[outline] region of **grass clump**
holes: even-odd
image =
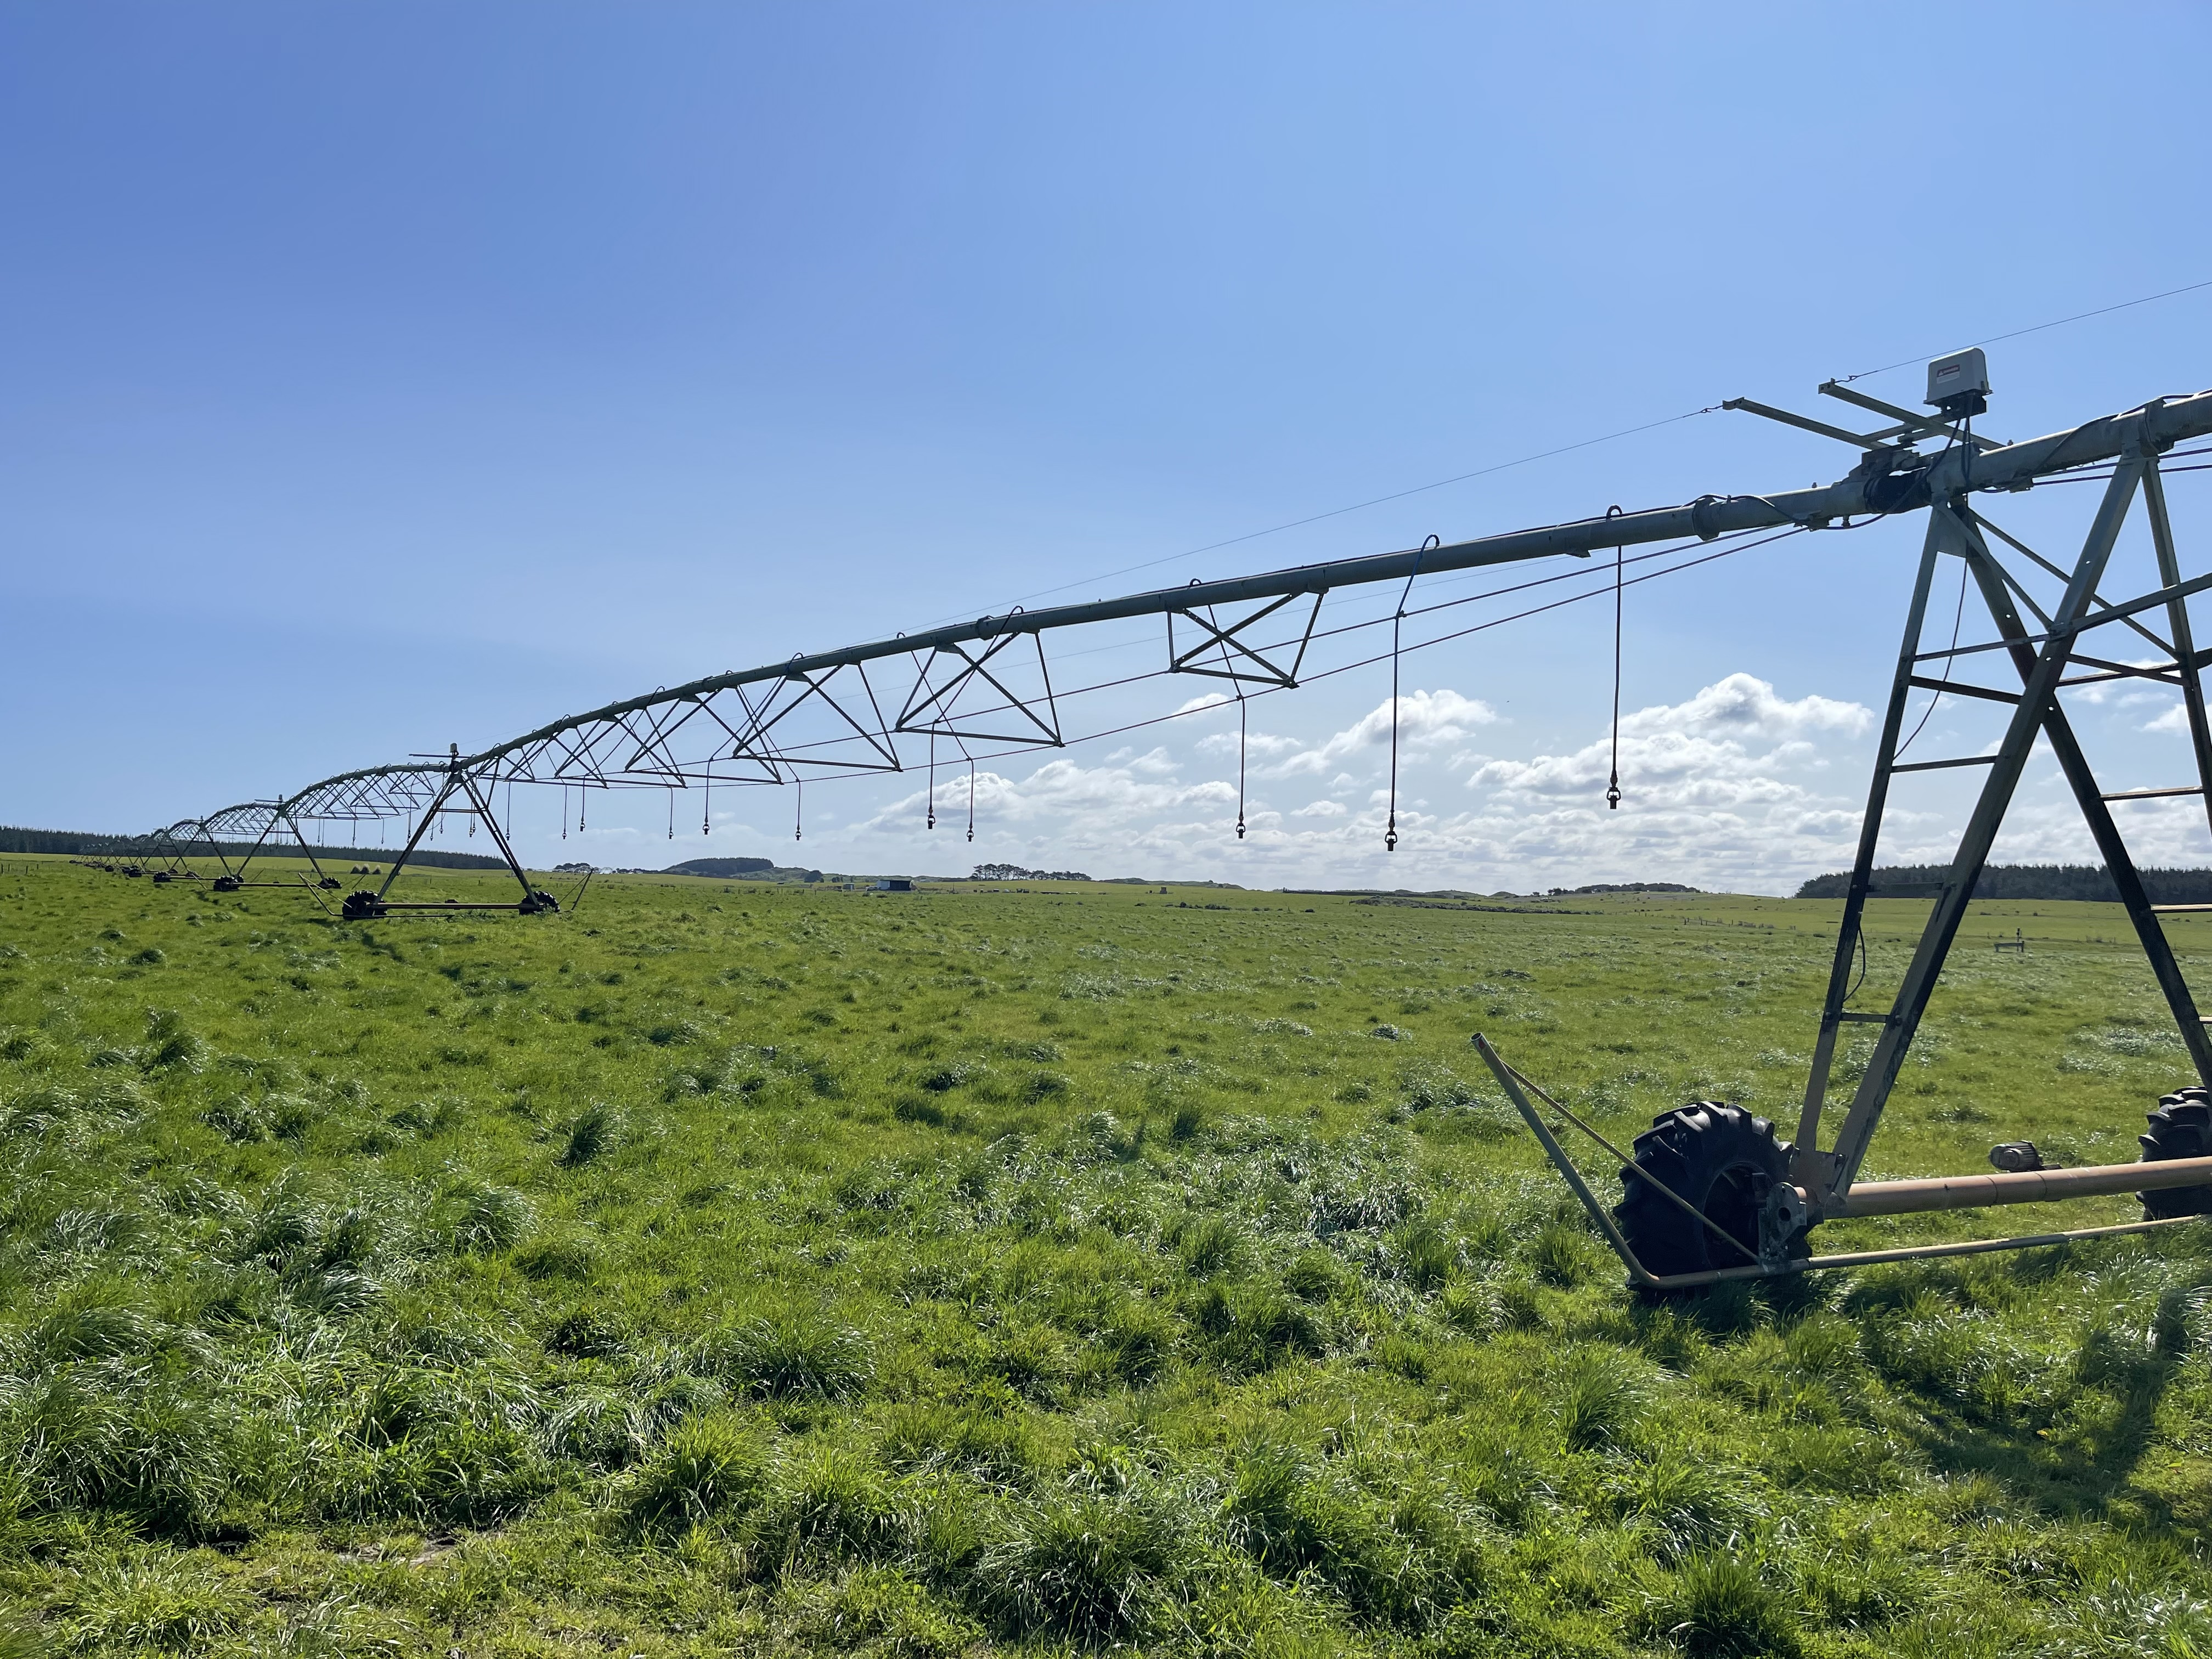
[[[592,1164],[612,1152],[621,1142],[628,1128],[626,1115],[617,1107],[597,1101],[584,1108],[566,1126],[558,1162],[565,1168],[574,1169]]]
[[[753,1424],[727,1414],[714,1414],[684,1422],[670,1430],[628,1481],[622,1496],[623,1513],[634,1528],[660,1530],[725,1521],[758,1504],[768,1484],[768,1455]]]

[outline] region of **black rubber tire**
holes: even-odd
[[[2212,1090],[2193,1085],[2162,1097],[2157,1108],[2148,1114],[2148,1130],[2138,1138],[2143,1162],[2212,1155]],[[2212,1184],[2138,1192],[2136,1195],[2149,1218],[2156,1219],[2212,1213]]]
[[[1624,1174],[1625,1196],[1613,1213],[1632,1250],[1648,1272],[1661,1276],[1752,1265],[1757,1259],[1759,1214],[1770,1188],[1785,1176],[1792,1149],[1778,1139],[1772,1123],[1734,1105],[1698,1101],[1661,1115],[1634,1143],[1635,1169]],[[1745,1247],[1741,1254],[1633,1172],[1644,1169]]]

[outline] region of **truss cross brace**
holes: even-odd
[[[1327,590],[1317,588],[1287,666],[1249,644],[1242,635],[1261,622],[1305,596],[1295,593],[1283,595],[1223,627],[1210,605],[1203,616],[1194,608],[1168,612],[1169,671],[1293,690]],[[1175,629],[1178,617],[1199,630],[1199,641],[1186,650],[1178,650]],[[1200,659],[1218,653],[1220,667],[1199,666]]]
[[[1012,744],[1065,746],[1040,632],[1009,629],[991,638],[980,652],[970,651],[967,643],[954,640],[937,646],[921,668],[893,729],[901,732]],[[1024,697],[1005,684],[1012,664],[1000,659],[1024,632],[1033,643],[1042,697]],[[956,708],[963,697],[979,685],[987,686],[1003,701],[963,714]],[[957,658],[958,665],[942,684],[932,684],[931,667],[939,657]],[[1012,731],[986,728],[977,721],[1014,726]],[[999,718],[1012,714],[1019,720]]]

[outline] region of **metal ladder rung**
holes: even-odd
[[[2212,914],[2212,903],[2154,905],[2149,908],[2154,915],[2179,914]]]
[[[2202,795],[2204,792],[2202,786],[2180,786],[2169,787],[2158,787],[2106,793],[2100,798],[2107,802],[2124,800]]]

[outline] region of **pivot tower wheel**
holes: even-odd
[[[1698,1102],[1662,1114],[1634,1143],[1635,1163],[1623,1173],[1625,1196],[1613,1212],[1626,1241],[1644,1267],[1657,1277],[1752,1265],[1759,1260],[1760,1218],[1771,1190],[1785,1177],[1792,1148],[1778,1139],[1772,1123],[1731,1103]],[[1651,1183],[1656,1181],[1699,1212],[1691,1215]]]
[[[2143,1162],[2212,1156],[2212,1091],[2201,1086],[2190,1086],[2161,1097],[2158,1106],[2148,1115],[2148,1130],[2138,1138]],[[2160,1219],[2212,1213],[2212,1185],[2142,1191],[2136,1194],[2150,1218]]]

